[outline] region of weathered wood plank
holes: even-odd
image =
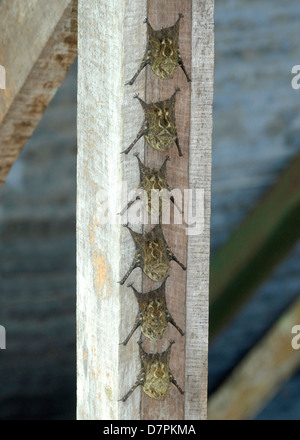
[[[262,199],[228,241],[214,256],[211,263],[211,290],[210,295],[211,299],[210,314],[210,336],[214,336],[219,329],[226,323],[259,285],[271,272],[274,267],[281,261],[299,237],[300,229],[299,215],[300,209],[300,155],[298,155],[281,175],[278,180],[268,191]]]
[[[206,419],[207,415],[208,327],[208,319],[210,252],[210,224],[211,202],[211,162],[213,89],[214,69],[214,0],[203,1],[196,2],[192,1],[192,67],[191,112],[190,147],[189,164],[189,188],[203,191],[203,212],[199,214],[204,223],[197,225],[198,235],[193,235],[192,231],[188,238],[187,281],[187,293],[186,306],[187,310],[186,327],[186,343],[185,418],[189,420],[200,419]],[[196,206],[200,205],[200,199]]]
[[[140,369],[137,340],[139,336],[138,330],[125,347],[119,344],[125,339],[132,327],[137,313],[136,299],[127,285],[131,280],[139,290],[140,269],[135,269],[131,278],[122,286],[118,283],[130,266],[134,252],[134,244],[128,232],[120,223],[120,216],[115,215],[121,211],[120,193],[126,184],[129,192],[137,187],[139,180],[137,161],[133,154],[120,154],[134,139],[144,117],[137,110],[137,103],[132,94],[138,91],[143,97],[145,88],[143,77],[137,79],[134,89],[125,85],[146,45],[146,29],[143,21],[146,15],[146,1],[136,1],[105,0],[98,2],[91,0],[79,0],[78,91],[78,178],[77,215],[77,362],[77,414],[79,419],[140,419],[140,387],[125,402],[119,401],[129,390],[135,382]],[[108,223],[102,217],[101,190],[110,200],[112,207]]]
[[[40,120],[44,112],[64,78],[68,69],[75,59],[77,52],[77,0],[54,0],[50,2],[46,0],[3,0],[0,5],[1,39],[0,65],[4,66],[6,73],[6,89],[0,91],[0,187],[4,182],[11,167],[19,155],[25,143],[29,139]]]
[[[189,159],[190,101],[191,87],[182,71],[178,66],[173,79],[163,80],[154,75],[150,68],[146,72],[146,94],[147,102],[154,102],[167,99],[174,93],[175,87],[179,87],[180,91],[176,96],[176,122],[180,144],[183,154],[180,158],[175,144],[165,153],[157,151],[146,145],[145,150],[145,160],[147,165],[159,169],[167,154],[170,158],[167,164],[169,186],[173,189],[179,189],[183,195],[184,189],[189,188],[189,176],[188,171]],[[177,0],[173,1],[171,8],[169,2],[158,0],[148,0],[148,15],[150,23],[155,30],[171,26],[177,21],[179,12],[184,16],[180,23],[179,45],[188,73],[191,69],[191,1]],[[141,411],[143,419],[149,419],[162,420],[167,419],[180,420],[184,419],[184,397],[172,384],[166,399],[162,402],[153,400],[143,393]],[[170,266],[169,276],[166,286],[166,296],[169,309],[180,328],[185,329],[186,307],[186,272],[173,261]],[[162,341],[156,344],[145,341],[146,350],[162,352],[168,346],[170,339],[175,341],[172,350],[170,363],[172,372],[178,383],[184,390],[185,376],[185,336],[181,336],[173,326],[169,325]],[[171,216],[171,224],[164,224],[163,228],[166,239],[170,247],[180,261],[186,265],[187,254],[187,237],[185,224],[173,224],[174,217]],[[144,287],[148,290],[154,285],[144,278]]]
[[[295,325],[299,325],[300,315],[300,301],[298,298],[290,307],[287,311],[282,314],[263,339],[261,339],[258,343],[237,366],[229,377],[224,383],[209,399],[208,414],[210,420],[236,420],[249,419],[255,416],[276,392],[281,385],[292,376],[292,374],[300,367],[300,351],[292,348],[292,329]]]

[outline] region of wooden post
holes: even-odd
[[[138,2],[131,0],[79,0],[78,172],[77,227],[77,263],[78,393],[78,419],[206,419],[207,352],[208,348],[208,296],[211,150],[213,75],[213,2],[209,0],[196,1],[176,0],[171,2],[152,0]],[[132,152],[126,156],[120,154],[134,139],[143,121],[144,115],[137,101],[133,99],[135,93],[148,102],[165,99],[174,91],[174,86],[180,86],[181,92],[177,99],[176,114],[178,133],[184,156],[180,158],[174,145],[170,151],[171,160],[168,164],[168,177],[171,188],[204,191],[204,225],[196,235],[188,235],[186,225],[163,225],[165,236],[173,251],[187,266],[186,272],[171,261],[167,291],[167,300],[170,311],[180,326],[187,327],[184,338],[170,328],[160,344],[144,344],[146,351],[162,351],[168,344],[168,338],[176,339],[171,355],[171,369],[178,382],[186,390],[183,397],[172,384],[165,401],[154,401],[137,389],[125,403],[119,400],[135,384],[140,368],[138,348],[139,329],[126,346],[119,345],[131,329],[137,312],[137,303],[126,283],[122,286],[118,283],[131,264],[134,253],[134,244],[127,230],[120,224],[121,194],[125,186],[131,191],[137,187],[139,180],[137,161]],[[125,84],[135,73],[145,52],[147,27],[143,22],[147,15],[154,29],[170,26],[177,20],[179,12],[184,14],[180,31],[180,46],[187,69],[192,77],[192,84],[187,82],[182,71],[179,67],[172,81],[156,79],[148,65],[131,86]],[[154,151],[140,140],[136,147],[141,159],[149,166],[160,167],[165,156]],[[142,278],[140,269],[135,269],[130,278],[136,288],[146,291],[149,284]],[[109,218],[105,217],[105,207],[110,210]]]

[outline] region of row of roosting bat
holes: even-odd
[[[138,303],[138,313],[132,329],[122,344],[126,345],[136,330],[141,326],[141,334],[151,340],[156,341],[162,339],[167,327],[168,323],[172,324],[182,336],[184,332],[177,325],[167,307],[165,290],[170,261],[175,261],[186,271],[186,267],[176,258],[165,239],[160,222],[150,232],[138,233],[126,226],[130,232],[135,244],[135,253],[133,261],[120,283],[124,284],[131,273],[135,268],[139,267],[147,277],[154,281],[163,283],[159,288],[145,293],[139,293],[131,283],[128,287],[132,288]],[[155,75],[164,80],[172,78],[177,66],[181,67],[188,81],[190,81],[179,48],[179,24],[183,14],[179,14],[178,20],[173,26],[154,31],[147,18],[147,47],[141,64],[135,75],[127,84],[132,85],[139,74],[148,63]],[[144,122],[135,139],[123,153],[128,154],[140,138],[144,137],[147,143],[154,149],[165,152],[175,143],[180,157],[183,155],[180,147],[176,125],[175,112],[175,106],[176,94],[181,90],[177,87],[172,96],[167,100],[146,104],[138,95],[134,95],[140,102],[145,114]],[[163,400],[167,394],[170,385],[172,382],[183,395],[183,391],[177,383],[169,367],[172,341],[163,353],[146,353],[142,346],[142,341],[140,337],[139,348],[141,363],[141,370],[134,385],[121,400],[125,402],[130,395],[138,386],[142,386],[143,391],[152,398],[159,400]],[[151,204],[151,190],[166,190],[170,194],[170,190],[167,180],[166,164],[170,157],[166,158],[159,170],[147,167],[142,163],[137,154],[140,173],[140,183],[139,188],[145,191],[148,197],[146,209],[151,215],[154,208]],[[129,202],[121,214],[125,212],[139,197],[138,196],[133,200]],[[169,196],[170,200],[176,205],[174,198]],[[162,208],[160,202],[158,209],[160,212]]]

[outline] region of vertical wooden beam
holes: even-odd
[[[171,2],[152,0],[137,2],[130,0],[105,0],[96,3],[92,0],[79,0],[79,78],[78,101],[78,203],[77,207],[78,279],[78,419],[206,419],[206,399],[208,332],[208,292],[210,193],[213,61],[213,2],[206,0],[196,2],[177,0]],[[132,327],[137,310],[137,305],[130,289],[117,283],[129,267],[134,253],[134,245],[128,232],[117,222],[105,223],[98,218],[103,206],[101,191],[107,194],[114,214],[121,210],[119,194],[126,183],[129,191],[135,189],[140,178],[136,160],[133,154],[119,155],[134,139],[143,121],[143,113],[133,96],[136,92],[148,102],[167,98],[174,92],[174,86],[181,86],[181,92],[177,97],[176,111],[179,136],[184,156],[179,158],[175,145],[169,152],[172,160],[168,164],[168,175],[170,186],[179,189],[204,190],[204,230],[200,229],[196,235],[188,235],[186,225],[169,225],[164,228],[166,239],[180,260],[188,264],[187,273],[171,262],[170,276],[167,282],[167,299],[170,310],[178,324],[183,327],[186,315],[186,336],[183,338],[170,328],[161,344],[144,344],[145,350],[158,351],[165,349],[169,338],[177,340],[172,350],[171,369],[180,385],[185,389],[185,396],[181,396],[172,384],[165,402],[157,402],[136,390],[125,403],[118,401],[134,384],[141,366],[137,348],[138,330],[126,347],[118,346]],[[138,77],[133,86],[123,86],[134,74],[144,54],[146,46],[146,26],[143,22],[147,14],[154,29],[169,26],[176,21],[179,12],[186,16],[181,22],[180,46],[188,72],[192,72],[192,86],[187,81],[179,67],[172,81],[157,80],[148,66]],[[159,167],[165,157],[139,142],[140,157],[150,166]],[[138,288],[142,281],[140,269],[135,269],[129,280]],[[143,290],[147,291],[147,283],[143,280]]]
[[[210,237],[211,187],[211,162],[213,89],[214,67],[214,0],[204,0],[196,2],[192,1],[192,48],[191,120],[190,139],[189,172],[189,188],[203,190],[204,201],[203,210],[203,232],[198,235],[189,235],[188,239],[187,278],[187,306],[186,349],[185,418],[189,420],[198,419],[206,419],[207,415],[208,325],[209,279]]]

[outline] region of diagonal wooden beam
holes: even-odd
[[[280,317],[265,336],[246,356],[220,388],[209,398],[208,415],[210,420],[240,420],[252,418],[259,412],[284,382],[288,380],[297,370],[300,366],[300,351],[298,345],[299,338],[295,334],[294,326],[299,326],[300,320],[300,299],[297,299]],[[295,344],[291,343],[295,337]]]
[[[4,182],[11,167],[19,155],[23,147],[32,134],[39,122],[44,112],[64,78],[67,71],[73,62],[77,54],[77,0],[3,0],[0,5],[1,38],[0,65],[5,69],[6,83],[6,88],[0,91],[0,187]]]
[[[234,233],[227,243],[216,253],[211,262],[210,285],[210,336],[213,337],[234,314],[249,296],[270,273],[275,266],[281,261],[300,235],[300,154],[282,174],[276,183],[267,193],[248,217]]]

